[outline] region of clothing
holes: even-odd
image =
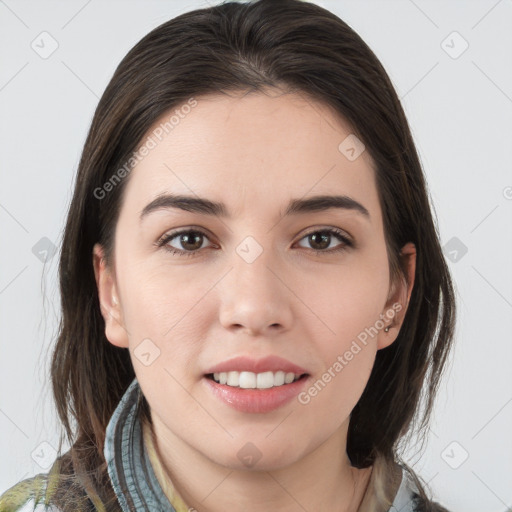
[[[144,444],[148,454],[150,462],[156,477],[164,493],[176,510],[176,512],[190,512],[190,507],[188,507],[179,493],[173,486],[171,481],[166,474],[163,466],[157,453],[157,449],[154,443],[150,426],[144,422],[142,427],[143,433]]]
[[[151,430],[144,426],[137,413],[142,393],[136,377],[126,391],[114,412],[107,426],[104,450],[111,482],[123,512],[143,511],[154,512],[188,512],[193,509],[187,506],[166,475],[160,462],[151,435]],[[58,460],[46,475],[41,474],[18,483],[0,497],[0,512],[62,512],[61,509],[44,506],[44,493],[50,490],[58,477]],[[402,468],[402,481],[389,512],[415,512],[415,487],[405,468]],[[96,497],[88,495],[97,510],[105,510]]]

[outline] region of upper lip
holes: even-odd
[[[244,356],[235,357],[217,364],[209,369],[206,373],[207,374],[234,371],[247,371],[255,373],[261,373],[269,371],[275,372],[281,370],[287,373],[292,372],[295,374],[300,375],[307,373],[305,369],[287,360],[277,356],[272,355],[259,359],[255,359]]]

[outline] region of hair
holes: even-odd
[[[65,436],[71,447],[61,460],[79,476],[84,485],[95,488],[105,503],[117,503],[109,480],[103,450],[106,427],[117,404],[135,376],[128,350],[113,346],[106,338],[92,261],[93,244],[101,243],[108,267],[112,264],[115,228],[129,175],[122,179],[100,201],[95,194],[131,156],[149,130],[163,114],[200,96],[233,92],[262,92],[268,88],[300,93],[328,107],[348,122],[373,159],[392,283],[408,278],[400,258],[400,249],[408,242],[415,243],[417,254],[414,286],[398,337],[389,347],[378,351],[367,386],[351,414],[347,440],[347,453],[353,466],[360,468],[374,466],[368,490],[373,496],[372,510],[387,510],[393,501],[391,476],[396,465],[399,442],[415,426],[419,437],[424,439],[438,387],[454,337],[455,303],[453,286],[433,219],[426,182],[407,120],[391,81],[379,60],[358,34],[336,15],[315,4],[297,0],[264,0],[241,3],[229,2],[185,13],[160,25],[140,40],[126,55],[116,69],[97,106],[80,159],[73,196],[66,221],[59,264],[62,317],[51,363],[51,381],[57,411],[63,426],[59,454]],[[419,478],[410,469],[427,510],[443,510],[429,499]],[[148,404],[144,401],[143,414],[148,418]]]

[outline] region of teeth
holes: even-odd
[[[256,374],[252,372],[244,371],[240,372],[236,371],[226,372],[214,373],[213,377],[215,381],[221,384],[225,384],[229,386],[249,389],[252,388],[265,389],[291,383],[301,377],[300,376],[291,372],[286,373],[283,371],[272,372],[270,371]]]

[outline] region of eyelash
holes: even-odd
[[[305,234],[299,241],[313,234],[320,233],[328,233],[329,235],[333,235],[343,243],[337,248],[325,250],[307,249],[318,255],[338,253],[345,251],[349,248],[354,248],[354,243],[349,238],[345,236],[344,232],[335,228],[326,228],[324,229],[316,229]],[[192,229],[189,228],[168,233],[158,240],[156,244],[158,247],[162,247],[167,251],[174,255],[189,257],[196,257],[201,250],[189,251],[183,251],[167,245],[168,243],[179,235],[187,233],[199,233],[208,238],[208,235],[203,231],[199,229]]]

